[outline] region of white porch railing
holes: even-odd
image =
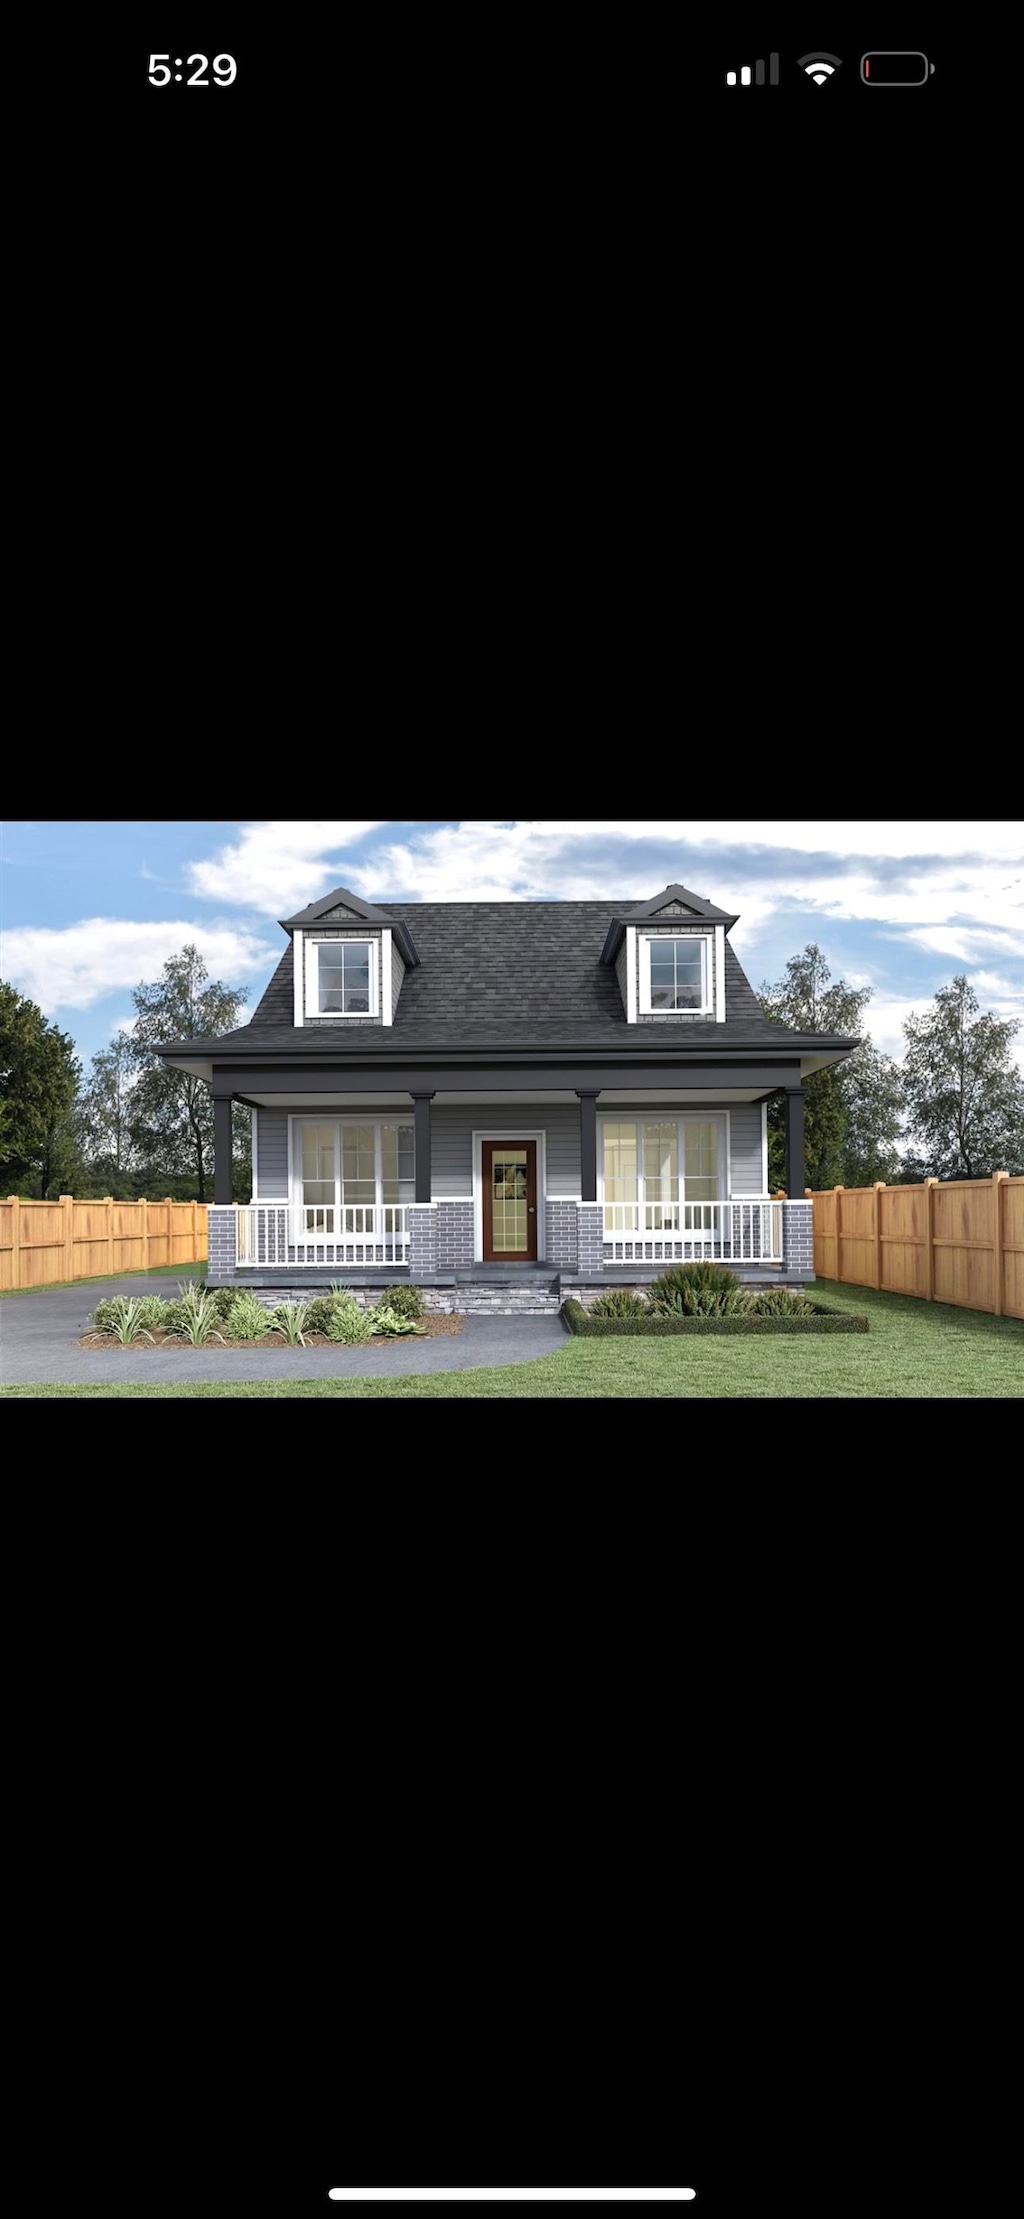
[[[241,1205],[233,1212],[236,1226],[236,1264],[238,1268],[332,1265],[404,1265],[409,1254],[405,1205],[292,1206],[287,1203]]]
[[[624,1263],[699,1260],[781,1262],[783,1257],[783,1204],[766,1197],[704,1202],[605,1203],[603,1249],[605,1263]]]

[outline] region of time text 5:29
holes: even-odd
[[[182,72],[185,65],[181,57],[174,58],[174,73],[170,66],[171,58],[167,55],[151,55],[149,61],[149,82],[161,88],[172,81],[182,83]],[[228,86],[234,82],[237,74],[237,63],[233,57],[222,53],[215,58],[212,65],[215,85]],[[209,64],[207,56],[199,53],[187,56],[187,66],[190,70],[193,64],[199,65],[193,73],[184,80],[189,85],[209,89],[210,80],[205,74]]]

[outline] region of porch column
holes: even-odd
[[[232,1201],[232,1097],[216,1095],[214,1101],[214,1203],[218,1205],[230,1205]]]
[[[786,1192],[790,1199],[803,1201],[805,1194],[804,1097],[802,1086],[785,1089],[785,1124]]]
[[[597,1202],[597,1160],[596,1091],[575,1089],[580,1103],[581,1173],[581,1199],[585,1202]]]
[[[414,1106],[415,1198],[416,1203],[431,1202],[431,1122],[430,1105],[433,1098],[433,1090],[426,1092],[415,1092],[412,1096]]]

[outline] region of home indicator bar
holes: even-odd
[[[549,2189],[433,2189],[356,2189],[334,2188],[328,2192],[329,2200],[340,2202],[356,2201],[361,2202],[501,2201],[525,2203],[535,2201],[681,2202],[696,2200],[696,2191],[691,2188],[671,2189]]]
[[[935,67],[922,52],[878,51],[865,54],[861,61],[861,80],[870,86],[920,86],[927,82]]]

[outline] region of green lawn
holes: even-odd
[[[136,1269],[61,1282],[51,1282],[44,1286],[0,1290],[0,1300],[22,1296],[42,1294],[73,1286],[120,1282],[128,1278],[152,1278],[167,1276],[176,1278],[205,1277],[207,1267],[205,1262],[175,1264],[143,1270]]]
[[[414,1377],[274,1380],[269,1359],[267,1381],[184,1385],[15,1386],[0,1390],[6,1397],[379,1397],[440,1398],[509,1397],[881,1397],[1024,1397],[1024,1322],[818,1281],[817,1290],[834,1307],[868,1314],[871,1328],[866,1336],[637,1340],[572,1340],[548,1357],[520,1365]]]

